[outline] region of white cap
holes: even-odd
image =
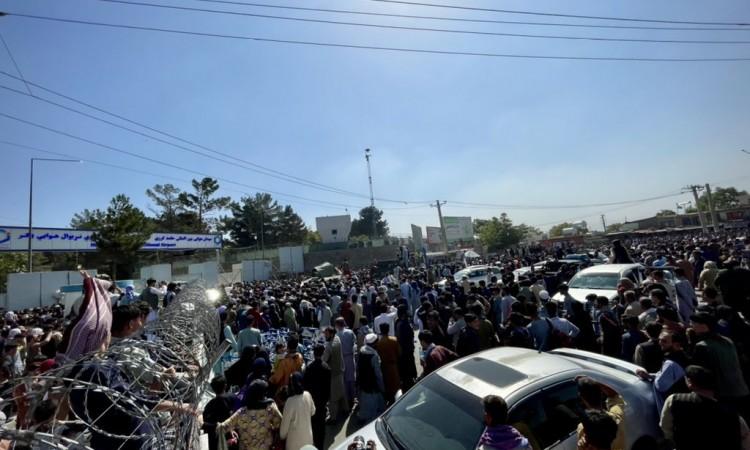
[[[42,336],[44,333],[42,329],[40,328],[32,328],[30,331],[31,336],[36,337]]]
[[[551,297],[550,296],[548,292],[549,291],[543,290],[539,292],[539,296],[541,300],[547,300]]]
[[[21,335],[22,331],[18,328],[12,328],[14,329],[9,330],[8,339],[14,339],[20,335]]]
[[[373,344],[378,340],[378,336],[377,335],[373,333],[370,333],[365,336],[365,343],[369,345]]]

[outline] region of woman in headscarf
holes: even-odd
[[[632,264],[633,260],[628,253],[627,249],[623,246],[620,240],[613,240],[612,245],[611,252],[612,250],[611,263],[614,264]]]
[[[262,380],[256,380],[250,384],[245,401],[245,406],[241,408],[225,421],[218,425],[217,434],[233,431],[238,433],[239,450],[270,450],[274,443],[275,432],[279,429],[282,420],[282,416],[275,402],[267,397],[268,384]]]
[[[231,387],[235,386],[240,388],[244,386],[249,375],[252,370],[253,364],[256,358],[256,347],[250,346],[243,349],[239,359],[224,372],[225,378],[226,376],[228,386]]]
[[[291,375],[288,387],[288,397],[284,406],[283,417],[280,428],[280,435],[281,439],[286,440],[286,450],[297,450],[306,445],[313,445],[312,425],[311,420],[316,410],[311,394],[303,389],[303,376],[299,371]]]

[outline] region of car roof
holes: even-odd
[[[506,396],[518,389],[535,381],[563,372],[579,370],[580,366],[563,357],[528,349],[512,347],[500,347],[475,354],[468,358],[464,358],[439,369],[436,374],[464,390],[481,397],[491,394]]]
[[[626,270],[642,267],[640,264],[634,264],[602,264],[593,266],[583,270],[578,274],[601,273],[620,273]]]
[[[551,352],[541,352],[529,349],[513,347],[500,347],[481,352],[454,362],[439,369],[435,374],[460,388],[481,398],[491,394],[509,397],[515,392],[545,379],[570,377],[588,370],[592,370],[607,376],[608,380],[616,380],[620,386],[637,383],[639,379],[635,374],[636,366],[619,360],[588,352],[570,349],[563,349]]]

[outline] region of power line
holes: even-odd
[[[33,95],[25,78],[10,49],[1,32],[0,34],[0,40],[5,48],[11,61],[15,68],[21,80],[24,83],[29,95]]]
[[[285,181],[317,189],[358,198],[367,198],[366,195],[326,185],[285,173],[232,155],[158,129],[145,124],[112,112],[30,81],[27,83],[36,88],[97,111],[173,139],[237,161],[257,168],[243,167],[250,170]],[[35,95],[30,96],[35,99],[85,116],[108,124],[158,141],[181,149],[196,153],[196,151],[162,139],[100,118]],[[397,200],[386,198],[375,198],[380,201],[391,203],[415,203],[412,201]],[[0,74],[16,80],[22,80],[7,72],[0,70]],[[0,88],[20,94],[26,94],[12,88],[0,85]],[[215,157],[198,152],[202,155],[214,159]]]
[[[101,122],[156,141],[185,151],[203,156],[232,166],[237,168],[237,163],[210,155],[179,144],[174,143],[147,133],[142,132],[87,113],[35,95],[31,94],[30,97],[36,100],[41,101],[54,106]],[[292,180],[251,167],[243,165],[239,165],[239,167],[286,181],[317,189],[344,195],[356,194],[350,192],[327,187],[314,185],[313,182],[307,182]],[[236,161],[252,165],[254,164],[225,153],[220,152],[208,149],[213,153],[230,158]],[[29,96],[25,92],[2,85],[0,85],[0,88],[20,95]],[[6,72],[0,71],[0,73],[9,76]],[[362,195],[356,195],[359,197],[365,197]]]
[[[118,24],[71,19],[16,13],[6,13],[6,15],[30,19],[98,26],[114,28],[169,33],[173,34],[255,41],[260,42],[350,49],[413,53],[442,55],[524,59],[557,60],[602,61],[637,62],[731,62],[750,61],[750,57],[706,58],[657,58],[635,57],[599,57],[552,55],[511,54],[499,53],[458,51],[363,45],[300,40],[278,39],[181,30],[153,27]]]
[[[0,140],[0,144],[4,144],[12,147],[16,147],[42,153],[66,158],[77,159],[87,163],[136,173],[142,175],[146,175],[161,179],[168,179],[181,182],[190,185],[192,180],[172,176],[167,174],[150,172],[125,166],[118,165],[101,161],[84,158],[60,152],[53,151],[14,142]],[[294,200],[295,204],[302,204],[339,210],[343,208],[334,208],[328,205],[312,203],[307,203],[298,200]],[[245,195],[251,195],[249,192],[241,190],[224,187],[221,188],[225,190],[239,193]],[[284,198],[284,196],[277,196],[277,198]],[[354,205],[349,207],[355,208]]]
[[[488,36],[571,40],[580,40],[602,42],[656,43],[689,44],[750,44],[750,40],[737,40],[733,41],[721,40],[691,40],[616,38],[556,35],[545,35],[467,30],[404,26],[365,23],[296,17],[282,16],[198,8],[140,2],[124,0],[99,0],[104,2],[136,6],[141,6],[173,10],[227,15],[268,19],[350,26],[407,31],[434,32]]]
[[[626,17],[599,16],[581,15],[558,13],[551,13],[531,11],[487,8],[472,7],[457,5],[440,4],[399,0],[370,0],[377,2],[430,7],[452,9],[477,11],[529,15],[541,16],[562,17],[585,19],[623,21],[674,24],[703,25],[748,26],[750,22],[719,22],[697,21],[685,21],[669,19],[650,19]]]
[[[223,4],[291,10],[357,15],[380,17],[389,17],[428,20],[476,23],[484,23],[541,26],[549,26],[583,28],[624,29],[656,30],[673,31],[750,31],[748,28],[736,27],[670,27],[627,25],[599,24],[564,23],[516,21],[469,18],[418,15],[375,12],[322,8],[305,7],[225,0],[194,0],[196,1],[217,4]]]
[[[313,201],[341,207],[353,207],[351,205],[314,199],[271,190],[260,187],[250,185],[225,178],[213,176],[209,174],[184,167],[168,162],[163,161],[109,145],[85,138],[30,121],[0,111],[0,116],[63,136],[93,145],[104,148],[117,153],[125,154],[132,157],[197,175],[205,177],[212,177],[220,181],[240,186],[261,192],[265,192],[277,195],[309,201]]]
[[[476,207],[476,206],[497,208],[518,209],[533,209],[537,210],[546,209],[574,209],[612,206],[651,201],[667,198],[683,194],[679,191],[662,195],[634,200],[614,202],[587,204],[559,205],[529,205],[505,204],[477,203],[473,202],[449,201],[450,204],[463,205],[470,207]]]

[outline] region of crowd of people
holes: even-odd
[[[524,347],[543,351],[561,347],[574,347],[629,361],[641,367],[640,376],[653,385],[666,437],[676,442],[682,424],[670,420],[673,401],[698,392],[694,386],[712,386],[716,403],[738,417],[747,418],[750,368],[745,350],[750,343],[749,326],[744,319],[750,284],[746,267],[749,240],[726,236],[681,235],[613,242],[612,248],[593,250],[609,257],[612,263],[640,262],[650,268],[648,279],[638,287],[629,279],[619,280],[616,298],[601,297],[593,291],[583,302],[572,298],[564,281],[553,292],[547,290],[544,274],[532,272],[519,279],[512,273],[522,266],[584,250],[579,248],[559,249],[522,256],[507,254],[492,262],[501,272],[477,283],[449,278],[444,284],[437,282],[460,268],[460,264],[403,267],[395,266],[386,274],[375,276],[376,268],[345,272],[341,278],[247,283],[231,286],[220,310],[225,337],[236,344],[241,359],[228,370],[227,378],[241,396],[253,386],[262,385],[266,397],[280,413],[279,423],[267,420],[266,441],[282,440],[289,436],[281,424],[290,413],[297,425],[312,431],[304,442],[323,449],[328,425],[349,417],[364,424],[376,417],[419,379],[455,359],[498,346]],[[313,362],[299,356],[299,330],[310,327],[322,330],[323,341],[315,347]],[[219,425],[243,447],[242,430],[231,424],[247,413],[236,400]],[[263,330],[285,328],[291,331],[285,346],[266,350],[260,337]],[[301,395],[291,380],[298,375],[312,402],[294,401],[289,407],[289,398]],[[594,413],[581,426],[597,427],[608,420]],[[617,425],[623,418],[606,410]],[[563,301],[551,300],[559,292]],[[698,380],[691,384],[689,372]],[[265,416],[276,417],[269,408]],[[236,383],[245,376],[243,387]],[[714,382],[705,381],[708,373]]]
[[[461,263],[395,266],[381,274],[378,266],[354,271],[346,267],[341,277],[247,282],[221,288],[218,309],[221,335],[239,357],[209,383],[215,397],[199,412],[211,449],[327,448],[335,428],[347,418],[362,425],[372,420],[422,378],[453,360],[499,346],[523,347],[543,351],[569,346],[636,363],[644,383],[652,383],[665,439],[677,449],[703,448],[696,443],[727,443],[716,448],[748,448],[750,345],[750,271],[747,267],[750,240],[725,233],[707,235],[686,233],[614,241],[607,249],[562,248],[506,253],[486,262],[500,269],[476,283],[452,278]],[[3,353],[0,380],[6,392],[24,388],[13,380],[50,370],[75,346],[74,353],[96,350],[75,341],[75,326],[87,323],[85,302],[66,316],[60,305],[4,314]],[[516,269],[582,252],[605,256],[613,263],[641,263],[649,268],[648,280],[638,285],[626,278],[619,281],[615,298],[603,297],[592,291],[583,302],[571,296],[563,278],[551,282],[547,274],[530,271],[519,278]],[[579,379],[578,385],[585,412],[581,412],[578,445],[580,449],[621,449],[623,398],[594,379]],[[180,290],[176,285],[149,281],[139,296],[131,289],[107,294],[112,306],[112,339],[136,336],[145,322],[155,319]],[[479,443],[482,448],[533,448],[528,439],[507,424],[507,406],[498,395],[484,398],[486,430]],[[3,411],[8,417],[15,416],[18,430],[34,426],[35,414],[21,401]],[[708,423],[723,435],[693,436]]]

